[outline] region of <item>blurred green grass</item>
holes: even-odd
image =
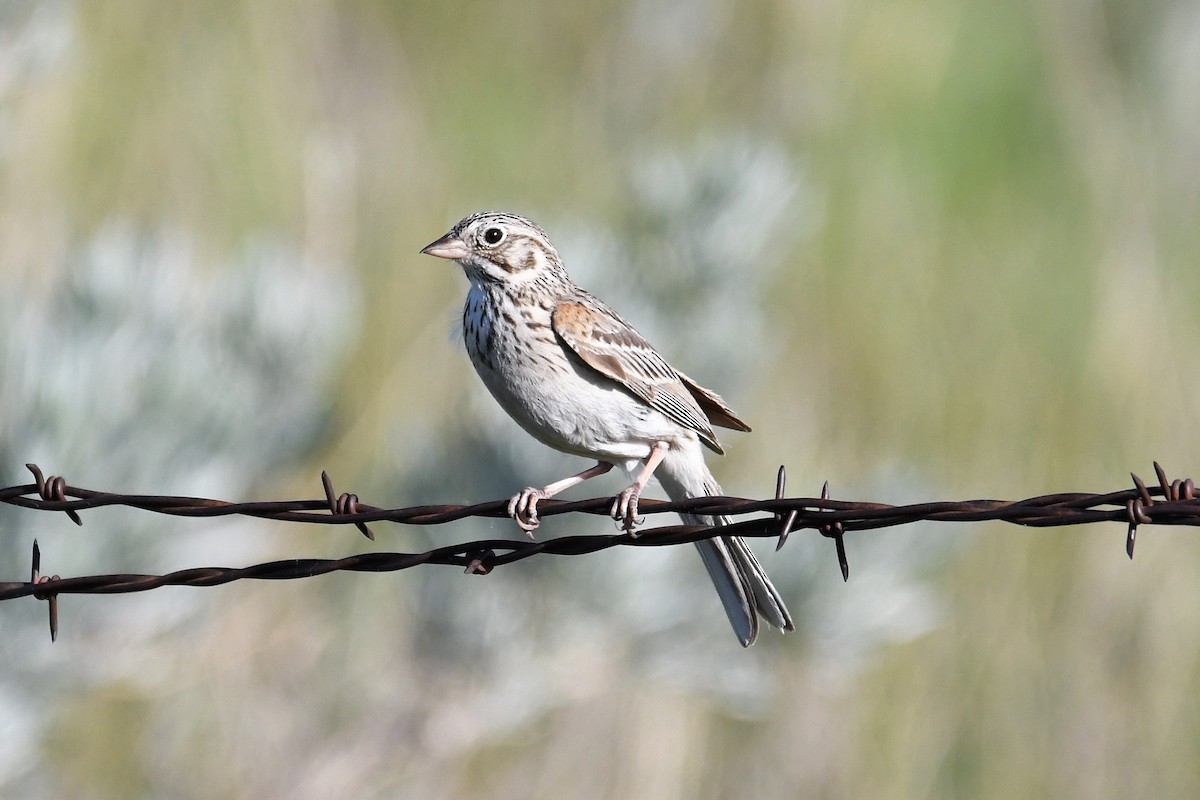
[[[746,227],[761,266],[730,261],[728,282],[758,287],[740,299],[765,338],[746,344],[745,383],[731,385],[721,359],[676,361],[723,393],[755,426],[714,469],[731,491],[760,494],[780,460],[805,494],[831,478],[835,495],[899,501],[1114,488],[1158,458],[1171,473],[1195,471],[1197,374],[1188,357],[1198,343],[1199,106],[1190,92],[1200,18],[1185,1],[955,4],[941,0],[792,4],[376,2],[127,2],[14,4],[0,18],[8,67],[0,84],[0,273],[32,304],[46,300],[76,262],[62,258],[116,223],[186,234],[199,266],[220,275],[265,237],[361,292],[358,339],[336,358],[336,381],[299,454],[257,484],[263,493],[308,492],[317,468],[390,503],[483,499],[550,476],[564,461],[519,444],[516,427],[488,429],[479,384],[448,334],[465,288],[460,274],[416,252],[469,210],[500,206],[534,215],[577,263],[599,241],[631,259],[598,266],[612,290],[655,299],[634,324],[659,327],[661,349],[682,355],[713,277],[698,285],[680,242],[741,197],[718,178],[656,208],[636,178],[653,156],[722,159],[724,140],[785,154],[796,195],[778,198],[783,222]],[[680,634],[633,633],[642,606],[603,598],[628,591],[616,570],[669,581],[674,562],[545,565],[462,585],[435,574],[214,591],[203,614],[144,643],[158,670],[142,683],[73,681],[71,661],[105,652],[105,638],[59,641],[51,674],[68,686],[35,750],[53,779],[27,765],[0,771],[0,787],[63,796],[563,796],[1187,796],[1195,793],[1200,624],[1194,614],[1200,551],[1188,532],[1147,531],[1130,566],[1117,525],[1082,531],[915,532],[947,556],[904,566],[939,599],[939,623],[917,635],[875,641],[865,661],[842,665],[811,628],[746,654],[714,646],[685,681],[667,651],[691,652]],[[864,602],[880,589],[869,543],[851,543],[851,585],[809,584],[801,567],[772,558],[797,606]],[[3,365],[8,392],[38,377],[20,361]],[[730,685],[765,685],[742,719],[726,676]],[[315,534],[295,540],[308,550],[341,552],[345,541]],[[286,708],[289,724],[261,734],[263,708]],[[130,708],[146,718],[140,733],[121,736]],[[563,627],[563,608],[593,624],[586,632]],[[7,415],[5,437],[34,423]],[[591,579],[594,594],[562,598]],[[670,305],[656,291],[682,285]],[[79,481],[101,483],[104,464]],[[11,626],[26,610],[4,607]]]

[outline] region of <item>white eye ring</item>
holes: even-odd
[[[503,241],[506,235],[505,230],[501,227],[493,225],[486,228],[480,233],[479,240],[484,246],[493,247],[497,245]]]

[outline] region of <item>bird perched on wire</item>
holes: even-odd
[[[537,502],[619,466],[633,482],[614,499],[612,515],[632,534],[641,492],[654,474],[673,500],[723,493],[704,461],[703,447],[722,454],[713,425],[743,431],[751,430],[718,396],[671,367],[641,335],[608,306],[573,283],[548,235],[529,219],[510,213],[480,212],[465,218],[420,252],[459,262],[471,284],[461,320],[465,345],[477,373],[504,410],[535,438],[557,450],[597,460],[591,468],[540,488],[528,487],[512,497],[507,511],[527,533],[538,527]],[[753,553],[740,537],[724,536],[695,543],[740,642],[748,647],[757,637],[759,618],[780,630],[795,630],[787,608]],[[680,514],[687,524],[728,525],[727,518]]]

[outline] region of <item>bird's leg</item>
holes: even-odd
[[[527,487],[510,499],[508,506],[508,513],[527,534],[533,539],[532,532],[541,524],[537,512],[537,504],[539,500],[552,497],[591,478],[607,473],[614,466],[610,463],[601,461],[592,467],[577,474],[549,484],[541,488]]]
[[[654,444],[644,466],[631,485],[620,493],[615,499],[610,513],[614,520],[618,521],[627,533],[634,536],[634,528],[637,523],[638,502],[641,492],[669,450],[669,443],[660,440]]]

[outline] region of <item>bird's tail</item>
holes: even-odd
[[[722,536],[695,543],[738,639],[744,647],[752,644],[757,636],[759,617],[772,626],[785,631],[794,631],[794,624],[782,599],[759,562],[743,540],[735,536]],[[670,450],[655,474],[671,500],[722,494],[722,489],[705,464],[698,442],[695,450]],[[680,514],[685,524],[728,525],[728,518]]]

